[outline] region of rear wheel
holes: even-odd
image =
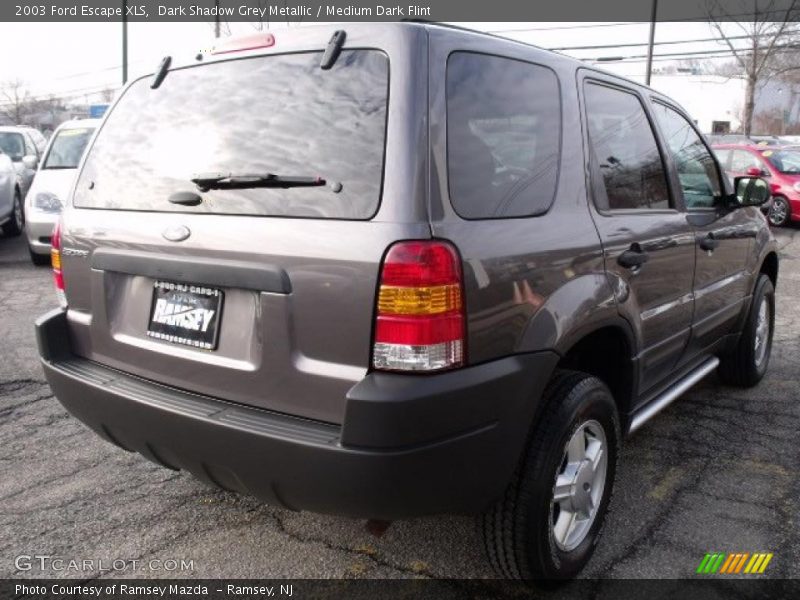
[[[21,234],[24,229],[24,225],[25,221],[23,208],[21,198],[18,190],[15,191],[12,213],[8,222],[2,226],[3,233],[8,236],[17,236]]]
[[[787,199],[781,196],[775,196],[767,214],[767,217],[770,224],[774,226],[782,226],[787,224],[790,219],[790,207]]]
[[[592,376],[579,372],[562,370],[556,373],[546,389],[544,413],[532,431],[529,444],[518,468],[502,499],[481,517],[480,526],[488,558],[499,575],[508,578],[531,580],[550,580],[574,577],[587,563],[597,543],[612,492],[621,437],[619,420],[613,397],[604,383]]]
[[[742,387],[751,387],[760,382],[766,372],[770,358],[774,327],[774,288],[770,279],[765,274],[760,274],[757,281],[747,319],[736,347],[731,353],[722,357],[718,370],[721,379],[727,384]]]

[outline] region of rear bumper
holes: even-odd
[[[473,513],[483,510],[501,495],[515,468],[537,410],[542,390],[558,358],[552,352],[520,355],[453,372],[425,377],[372,373],[348,392],[345,421],[341,426],[302,419],[201,396],[137,378],[71,354],[65,314],[57,309],[37,320],[37,337],[46,377],[59,401],[76,417],[104,438],[170,468],[186,469],[202,479],[226,489],[252,494],[266,501],[290,508],[358,517],[390,519],[440,513]]]

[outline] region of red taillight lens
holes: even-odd
[[[59,220],[55,226],[51,238],[51,263],[53,271],[53,275],[56,292],[60,304],[63,308],[67,306],[65,291],[64,279],[62,270],[61,251],[61,223]]]
[[[460,259],[457,251],[450,243],[439,241],[411,241],[397,243],[389,249],[383,263],[377,304],[373,358],[373,365],[376,369],[406,371],[433,371],[461,366],[465,361],[465,321],[462,289],[463,285]]]

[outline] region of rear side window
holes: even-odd
[[[320,69],[321,52],[253,57],[180,69],[170,72],[157,89],[150,89],[150,77],[135,82],[111,111],[87,156],[74,193],[73,205],[84,208],[345,219],[369,219],[377,211],[381,193],[390,65],[384,52],[374,50],[344,50],[331,70]],[[263,175],[268,173],[288,177],[322,177],[328,185],[317,187],[214,189],[202,193],[203,203],[193,207],[169,203],[168,198],[179,191],[198,191],[190,179],[206,174]]]
[[[599,207],[614,210],[647,209],[668,209],[670,205],[665,169],[653,132],[643,107],[638,97],[631,93],[599,84],[589,83],[585,86],[585,99],[590,145],[591,159],[599,169],[604,186],[595,186],[595,192],[607,197],[595,198]]]
[[[554,199],[557,184],[561,131],[560,97],[557,76],[545,67],[510,59],[467,52],[454,52],[448,59],[446,81],[447,107],[447,154],[449,191],[454,208],[461,217],[469,219],[486,219],[537,215],[546,212]]]

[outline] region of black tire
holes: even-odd
[[[774,287],[769,277],[762,273],[758,277],[745,324],[736,347],[732,352],[721,357],[718,373],[722,381],[727,384],[739,387],[752,387],[759,383],[765,374],[769,363],[774,330],[775,303],[774,298]],[[760,353],[755,340],[759,335],[759,314],[763,303],[766,307],[767,313],[767,336],[763,343],[766,344],[763,355]]]
[[[775,196],[773,199],[767,214],[767,220],[772,226],[779,227],[787,225],[791,220],[791,208],[787,199],[782,196]]]
[[[13,207],[11,216],[9,221],[2,226],[2,231],[4,235],[13,237],[18,236],[23,232],[25,220],[24,215],[24,210],[19,192],[18,190],[15,190]]]
[[[35,252],[29,247],[29,253],[31,261],[34,265],[39,266],[49,265],[51,261],[49,254],[45,255],[39,254]]]
[[[502,499],[480,517],[479,524],[488,558],[498,575],[505,578],[537,581],[541,584],[574,577],[588,562],[598,541],[604,519],[612,494],[621,441],[620,423],[614,400],[606,385],[595,377],[576,371],[558,370],[545,389],[543,413],[533,428],[521,461]],[[588,423],[601,424],[607,443],[605,479],[594,520],[585,525],[586,534],[575,548],[564,551],[555,540],[553,523],[561,505],[554,502],[554,488],[557,475],[569,464],[565,454],[568,442]]]

